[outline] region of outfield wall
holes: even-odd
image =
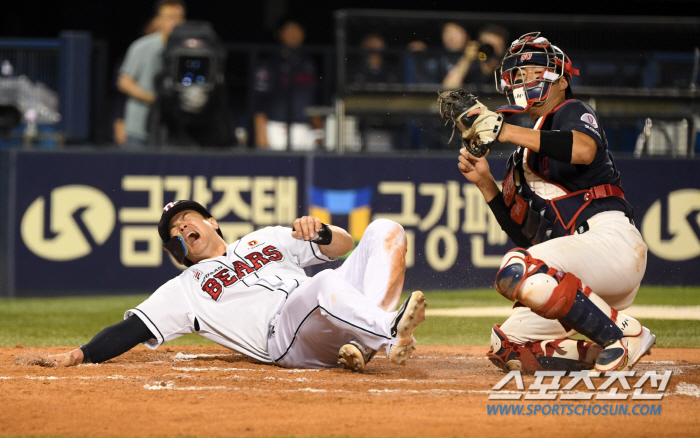
[[[0,205],[6,213],[0,217],[0,296],[46,296],[137,293],[150,292],[180,271],[164,252],[156,228],[163,204],[176,199],[193,198],[206,206],[218,220],[228,242],[266,225],[289,224],[298,216],[310,212],[326,221],[347,228],[357,241],[370,221],[384,216],[404,225],[408,238],[406,288],[449,289],[491,286],[502,255],[512,247],[474,186],[467,182],[456,169],[456,154],[400,156],[399,152],[392,155],[345,156],[257,153],[168,153],[82,152],[0,151]],[[646,160],[618,159],[626,195],[636,209],[636,221],[650,249],[645,285],[700,285],[700,161],[662,159]],[[490,159],[493,175],[502,176],[505,158]]]

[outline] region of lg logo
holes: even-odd
[[[644,217],[641,228],[642,235],[651,252],[661,258],[673,261],[684,261],[700,256],[700,190],[694,189],[684,189],[669,193],[666,209],[662,208],[662,202],[658,200],[649,208]]]
[[[60,261],[68,261],[83,257],[91,253],[94,246],[104,244],[114,229],[116,218],[114,206],[106,195],[93,187],[80,185],[69,185],[54,189],[51,193],[49,212],[46,211],[46,201],[43,196],[36,199],[27,209],[21,221],[21,236],[25,244],[34,254],[47,260]],[[48,224],[44,219],[48,216]]]

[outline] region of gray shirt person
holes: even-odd
[[[129,48],[123,63],[120,69],[120,73],[127,75],[135,80],[142,89],[155,94],[155,77],[163,68],[162,57],[164,46],[162,35],[156,31],[156,33],[144,36],[133,42]],[[129,97],[126,102],[125,113],[125,126],[128,140],[135,139],[145,142],[147,138],[146,124],[150,105],[133,97]]]
[[[141,148],[146,146],[147,134],[147,119],[150,105],[155,101],[155,77],[162,69],[162,56],[165,44],[174,27],[183,22],[185,18],[185,5],[183,0],[158,0],[156,4],[156,15],[152,21],[157,33],[142,37],[131,44],[121,67],[118,82],[118,89],[129,97],[126,104],[125,113],[126,146],[130,148]]]

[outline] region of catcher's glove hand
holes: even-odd
[[[441,117],[447,120],[446,124],[452,121],[454,129],[460,120],[465,127],[470,128],[477,117],[476,115],[469,117],[464,117],[472,110],[484,106],[477,99],[475,95],[467,92],[463,89],[440,92],[437,100],[438,110]]]
[[[447,143],[451,142],[459,121],[466,128],[462,133],[462,141],[468,152],[476,157],[483,157],[489,153],[492,143],[497,141],[503,122],[503,117],[491,111],[474,96],[462,89],[439,93],[438,101],[438,110],[442,118],[448,119],[446,123],[453,122],[453,135]],[[469,117],[465,116],[475,110],[480,110]]]
[[[489,110],[484,106],[477,118],[473,123],[467,139],[464,138],[464,134],[468,131],[463,132],[463,141],[469,152],[478,157],[484,156],[488,154],[492,145],[498,141],[498,137],[502,129],[504,120],[502,115]],[[482,154],[472,153],[472,148]]]

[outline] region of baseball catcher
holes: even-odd
[[[341,267],[323,271],[309,278],[302,268],[337,259],[355,246],[347,231],[335,226],[322,224],[318,218],[306,216],[296,219],[292,228],[277,226],[255,231],[230,244],[225,243],[217,222],[203,206],[193,201],[178,201],[166,205],[157,229],[166,249],[177,262],[187,267],[182,273],[164,284],[144,302],[126,312],[123,321],[101,331],[88,343],[70,352],[52,356],[58,365],[69,366],[87,362],[100,363],[120,355],[142,342],[150,349],[189,333],[196,333],[212,341],[263,362],[291,368],[318,368],[340,366],[361,372],[377,351],[384,351],[393,363],[404,364],[415,347],[414,329],[425,319],[425,297],[418,291],[413,293],[399,310],[395,311],[404,282],[406,244],[406,236],[400,224],[384,219],[376,220],[369,225],[358,245]]]
[[[594,368],[601,372],[629,369],[648,353],[655,342],[655,336],[635,319],[620,312],[633,302],[646,268],[647,248],[633,221],[633,208],[627,200],[599,118],[592,107],[572,97],[571,78],[578,73],[568,56],[537,32],[524,35],[512,43],[496,72],[497,89],[505,94],[510,104],[492,112],[475,98],[462,90],[441,93],[438,102],[440,114],[460,130],[464,146],[460,152],[458,167],[466,179],[478,187],[502,228],[517,246],[505,255],[495,281],[495,290],[516,304],[517,309],[509,319],[492,329],[489,359],[502,370],[520,370],[531,373],[540,370],[574,370]],[[500,189],[491,173],[485,157],[495,142],[508,142],[518,145],[508,161],[505,179]],[[505,123],[506,116],[524,112],[530,115],[535,127],[529,129]],[[570,339],[576,332],[585,335],[590,341]]]

